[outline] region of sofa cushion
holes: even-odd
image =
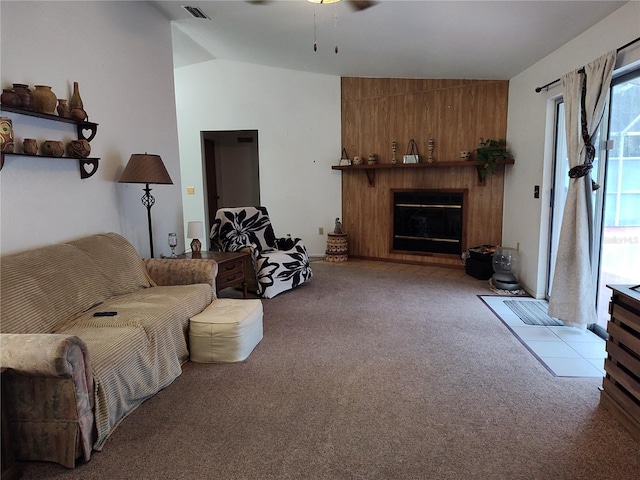
[[[99,271],[105,278],[109,287],[110,296],[116,296],[131,293],[141,288],[146,288],[154,285],[146,270],[143,261],[134,248],[125,238],[115,233],[107,233],[94,235],[66,243],[81,250],[94,261]]]
[[[40,248],[3,256],[0,265],[0,308],[2,313],[0,331],[4,333],[52,333],[58,323],[73,317],[108,298],[111,290],[106,278],[96,269],[93,260],[73,246],[60,244]]]

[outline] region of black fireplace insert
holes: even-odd
[[[464,192],[452,192],[437,190],[415,190],[413,191],[393,191],[393,250],[424,253],[462,254]]]

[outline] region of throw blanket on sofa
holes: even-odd
[[[86,343],[91,355],[94,380],[95,420],[98,437],[93,448],[99,451],[115,427],[143,402],[168,385],[181,374],[181,366],[188,358],[187,337],[188,319],[200,312],[211,302],[211,288],[201,284],[184,286],[168,286],[143,289],[127,295],[122,295],[106,301],[98,307],[60,328],[56,333],[63,333],[80,337]],[[94,311],[116,311],[118,315],[111,317],[93,317]],[[180,325],[176,325],[177,319],[183,319]],[[185,300],[185,290],[190,292]],[[124,368],[114,368],[115,364]]]

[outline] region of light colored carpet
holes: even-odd
[[[183,375],[125,419],[99,453],[95,453],[90,462],[71,471],[51,463],[26,465],[24,479],[296,479],[366,480],[409,479],[636,479],[640,468],[640,446],[599,404],[599,378],[555,378],[531,356],[477,295],[490,294],[486,282],[446,269],[387,270],[384,264],[350,262],[343,264],[313,263],[314,277],[307,285],[265,301],[264,338],[245,363],[223,365],[185,364]]]

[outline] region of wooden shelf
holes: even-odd
[[[364,170],[367,176],[370,188],[375,185],[375,170],[384,169],[411,169],[434,168],[466,168],[471,167],[476,169],[478,173],[478,185],[484,185],[484,180],[480,174],[481,166],[475,160],[465,160],[463,161],[445,161],[429,163],[425,162],[414,164],[407,164],[399,163],[395,164],[387,163],[382,163],[370,165],[355,165],[345,166],[335,165],[331,167],[334,170],[346,171],[355,170]],[[515,163],[514,159],[509,159],[500,162],[499,165],[512,165]]]
[[[64,156],[59,157],[46,155],[33,155],[22,153],[2,153],[2,160],[0,163],[0,169],[4,162],[4,157],[7,156],[26,157],[43,158],[49,158],[59,160],[61,159],[78,160],[81,180],[91,177],[97,171],[100,158],[94,157],[79,158]]]
[[[73,124],[76,125],[77,138],[86,140],[89,142],[96,136],[98,124],[93,122],[85,121],[62,117],[57,115],[44,113],[1,105],[0,111],[15,113],[25,116],[35,117],[57,122]],[[0,171],[4,165],[5,156],[40,157],[56,159],[65,159],[72,158],[78,160],[81,179],[85,179],[90,177],[95,174],[98,168],[98,164],[99,158],[91,157],[85,158],[63,157],[59,157],[43,155],[33,155],[22,153],[6,153],[2,152],[0,155]],[[88,134],[84,133],[88,130]]]

